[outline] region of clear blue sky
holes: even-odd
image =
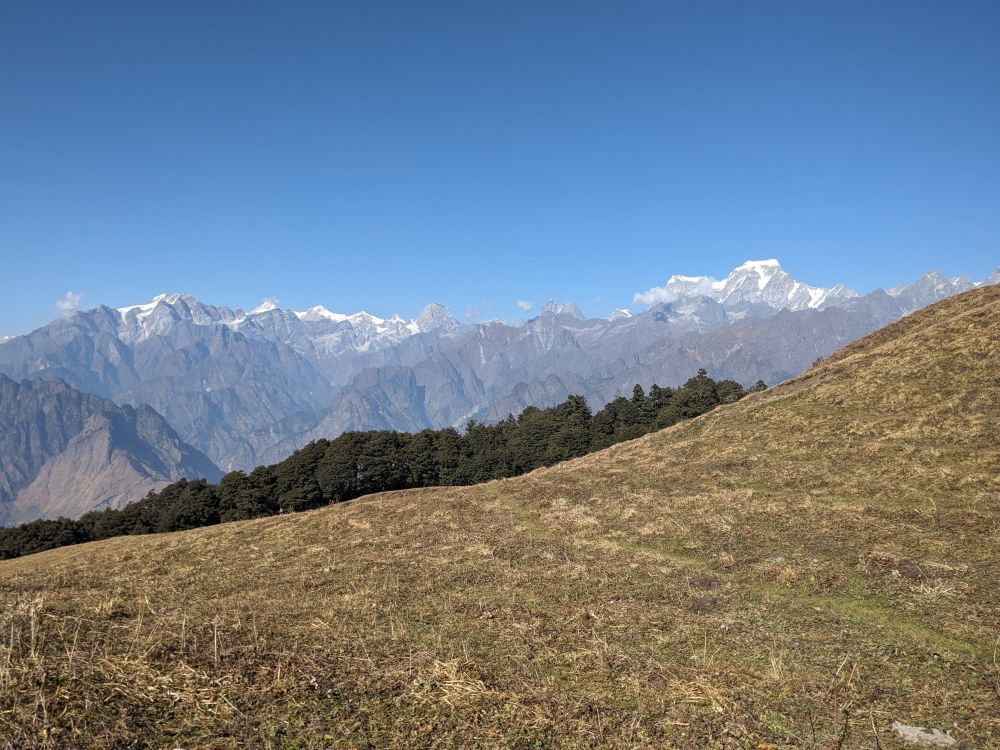
[[[1000,10],[998,2],[493,2],[8,2],[0,3],[0,335],[24,332],[57,316],[55,301],[69,290],[83,293],[81,306],[128,304],[171,290],[247,309],[269,296],[294,309],[322,303],[334,310],[414,315],[427,300],[440,300],[460,316],[470,305],[486,317],[523,318],[515,300],[573,299],[588,313],[603,315],[676,272],[722,274],[748,258],[778,257],[795,277],[817,285],[846,282],[861,291],[913,279],[931,267],[980,278],[1000,264]]]

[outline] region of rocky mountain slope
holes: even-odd
[[[945,279],[932,271],[915,284],[860,296],[843,286],[823,289],[797,282],[773,260],[747,262],[723,278],[674,276],[665,285],[636,296],[650,307],[640,312],[616,311],[607,319],[586,319],[572,303],[549,304],[538,317],[513,326],[500,321],[460,325],[443,306],[431,304],[414,320],[332,312],[321,305],[298,313],[267,303],[250,312],[208,305],[183,295],[161,295],[148,303],[115,309],[104,307],[72,314],[30,334],[0,343],[0,371],[14,378],[62,378],[73,387],[130,405],[149,404],[164,416],[180,436],[226,470],[279,460],[314,437],[332,437],[348,429],[415,429],[463,426],[468,419],[495,421],[530,405],[549,406],[579,392],[596,408],[638,384],[677,385],[702,366],[716,376],[749,385],[759,379],[773,384],[799,373],[819,357],[922,306],[977,285],[965,278]]]
[[[105,399],[80,392],[59,381],[30,380],[18,383],[0,374],[0,523],[8,525],[37,518],[74,517],[100,507],[118,507],[142,497],[151,489],[182,477],[218,479],[220,472],[203,454],[182,441],[164,419],[149,406],[119,406]]]
[[[672,276],[664,287],[651,289],[636,296],[636,301],[644,304],[669,303],[691,304],[705,297],[725,306],[737,314],[741,309],[749,311],[756,305],[764,305],[775,310],[787,309],[794,311],[820,308],[840,304],[858,297],[856,292],[842,284],[829,289],[810,286],[797,281],[784,271],[776,259],[748,261],[735,269],[722,281],[709,276]]]
[[[839,351],[798,378],[689,422],[550,469],[474,487],[398,492],[321,510],[164,535],[119,538],[0,563],[0,662],[7,665],[0,686],[0,734],[23,745],[37,737],[39,705],[46,706],[46,739],[50,747],[108,747],[159,740],[178,746],[303,745],[398,747],[779,747],[900,748],[900,725],[932,728],[965,747],[995,747],[1000,741],[996,632],[1000,629],[996,529],[1000,523],[997,428],[1000,417],[1000,288],[988,286],[935,304]]]

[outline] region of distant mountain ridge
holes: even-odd
[[[798,378],[666,430],[530,474],[486,484],[395,491],[321,509],[163,535],[122,537],[0,562],[0,610],[7,649],[0,689],[0,733],[34,748],[44,704],[47,733],[56,745],[200,747],[216,736],[233,746],[315,746],[323,743],[374,747],[588,747],[905,749],[898,726],[966,748],[998,748],[996,648],[1000,624],[997,479],[997,376],[1000,369],[1000,287],[977,289],[933,306],[840,350]],[[358,489],[357,463],[318,445],[283,476],[290,506],[321,492],[319,481]],[[0,554],[76,541],[71,526],[42,527],[0,540]],[[245,498],[255,512],[255,488],[271,484],[266,473],[229,482],[226,508]],[[189,526],[199,494],[213,511],[210,490],[174,493],[179,511],[163,515]],[[387,439],[369,453],[388,476]],[[785,322],[844,310],[778,312]]]
[[[643,304],[670,303],[690,303],[703,297],[733,308],[735,312],[761,303],[776,310],[787,309],[795,311],[842,304],[859,296],[855,291],[842,284],[829,288],[813,287],[796,280],[783,270],[776,259],[748,261],[734,269],[724,280],[718,280],[710,276],[671,276],[666,285],[636,295],[636,301]]]
[[[588,318],[572,303],[548,303],[538,316],[514,325],[500,321],[460,324],[443,305],[431,303],[414,319],[334,312],[321,305],[297,312],[267,302],[250,311],[210,305],[182,294],[160,295],[146,303],[118,308],[100,307],[71,314],[29,334],[0,343],[0,371],[14,378],[64,379],[71,387],[125,404],[152,406],[188,442],[226,471],[280,460],[309,440],[355,429],[418,429],[463,426],[467,420],[495,421],[531,405],[552,406],[574,392],[584,395],[595,409],[637,384],[678,385],[703,366],[714,376],[751,384],[760,378],[771,384],[796,375],[818,358],[916,309],[966,289],[1000,280],[1000,271],[980,283],[930,272],[913,284],[861,296],[841,284],[828,289],[806,285],[787,274],[776,260],[746,261],[722,279],[674,275],[663,285],[636,296],[644,311],[616,310],[608,319]]]
[[[181,478],[218,478],[222,474],[205,455],[183,442],[165,420],[149,406],[119,406],[103,398],[79,392],[60,381],[29,380],[18,383],[0,374],[0,515],[0,525],[42,517],[75,516],[100,507],[119,507],[144,496],[150,489]]]
[[[372,347],[390,344],[412,335],[438,329],[450,329],[459,325],[444,305],[430,302],[416,319],[406,320],[397,315],[386,320],[363,311],[352,314],[335,313],[320,305],[301,311],[284,310],[272,302],[263,303],[249,313],[228,307],[207,305],[192,297],[182,294],[159,294],[150,302],[113,309],[120,316],[119,337],[124,341],[133,343],[168,333],[179,320],[186,320],[201,326],[220,324],[244,333],[301,346],[304,353],[312,348],[336,356],[348,350],[365,351]]]

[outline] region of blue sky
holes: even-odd
[[[843,281],[862,291],[910,280],[932,267],[982,278],[1000,262],[1000,2],[651,3],[217,2],[94,2],[0,3],[0,335],[25,332],[60,314],[55,301],[73,289],[83,307],[141,302],[162,291],[190,293],[208,302],[251,308],[266,296],[296,310],[320,303],[334,310],[414,315],[428,299],[487,317],[523,318],[515,301],[575,300],[587,313],[603,315],[674,273],[721,275],[748,258],[778,258],[797,279],[821,286]]]

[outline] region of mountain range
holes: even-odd
[[[982,282],[930,272],[911,284],[860,295],[843,285],[820,289],[795,280],[774,260],[745,262],[721,280],[706,276],[673,276],[664,284],[635,296],[643,311],[617,310],[607,318],[586,318],[574,304],[549,302],[538,316],[523,322],[459,323],[444,306],[432,302],[414,319],[333,312],[322,305],[295,312],[267,302],[249,312],[207,304],[183,294],[163,294],[144,304],[73,312],[29,334],[0,342],[0,372],[15,380],[62,380],[70,388],[124,405],[152,407],[175,430],[179,439],[226,471],[277,461],[311,440],[351,430],[462,427],[468,420],[495,421],[530,406],[554,406],[571,393],[583,394],[595,409],[640,384],[678,385],[703,366],[714,376],[751,384],[760,379],[772,384],[794,376],[840,347],[932,302],[1000,279],[1000,269]]]
[[[814,748],[850,750],[1000,747],[997,677],[1000,588],[997,428],[1000,363],[1000,287],[987,287],[949,298],[851,344],[792,380],[661,431],[521,476],[470,486],[396,490],[317,509],[170,533],[123,536],[0,562],[0,630],[3,638],[0,737],[15,748],[232,747],[509,748]]]
[[[165,420],[149,406],[118,406],[111,401],[73,389],[61,381],[30,380],[19,384],[0,374],[0,513],[0,524],[10,524],[42,517],[78,516],[90,510],[118,506],[142,496],[151,489],[184,477],[220,477],[220,472],[205,455],[183,442]]]

